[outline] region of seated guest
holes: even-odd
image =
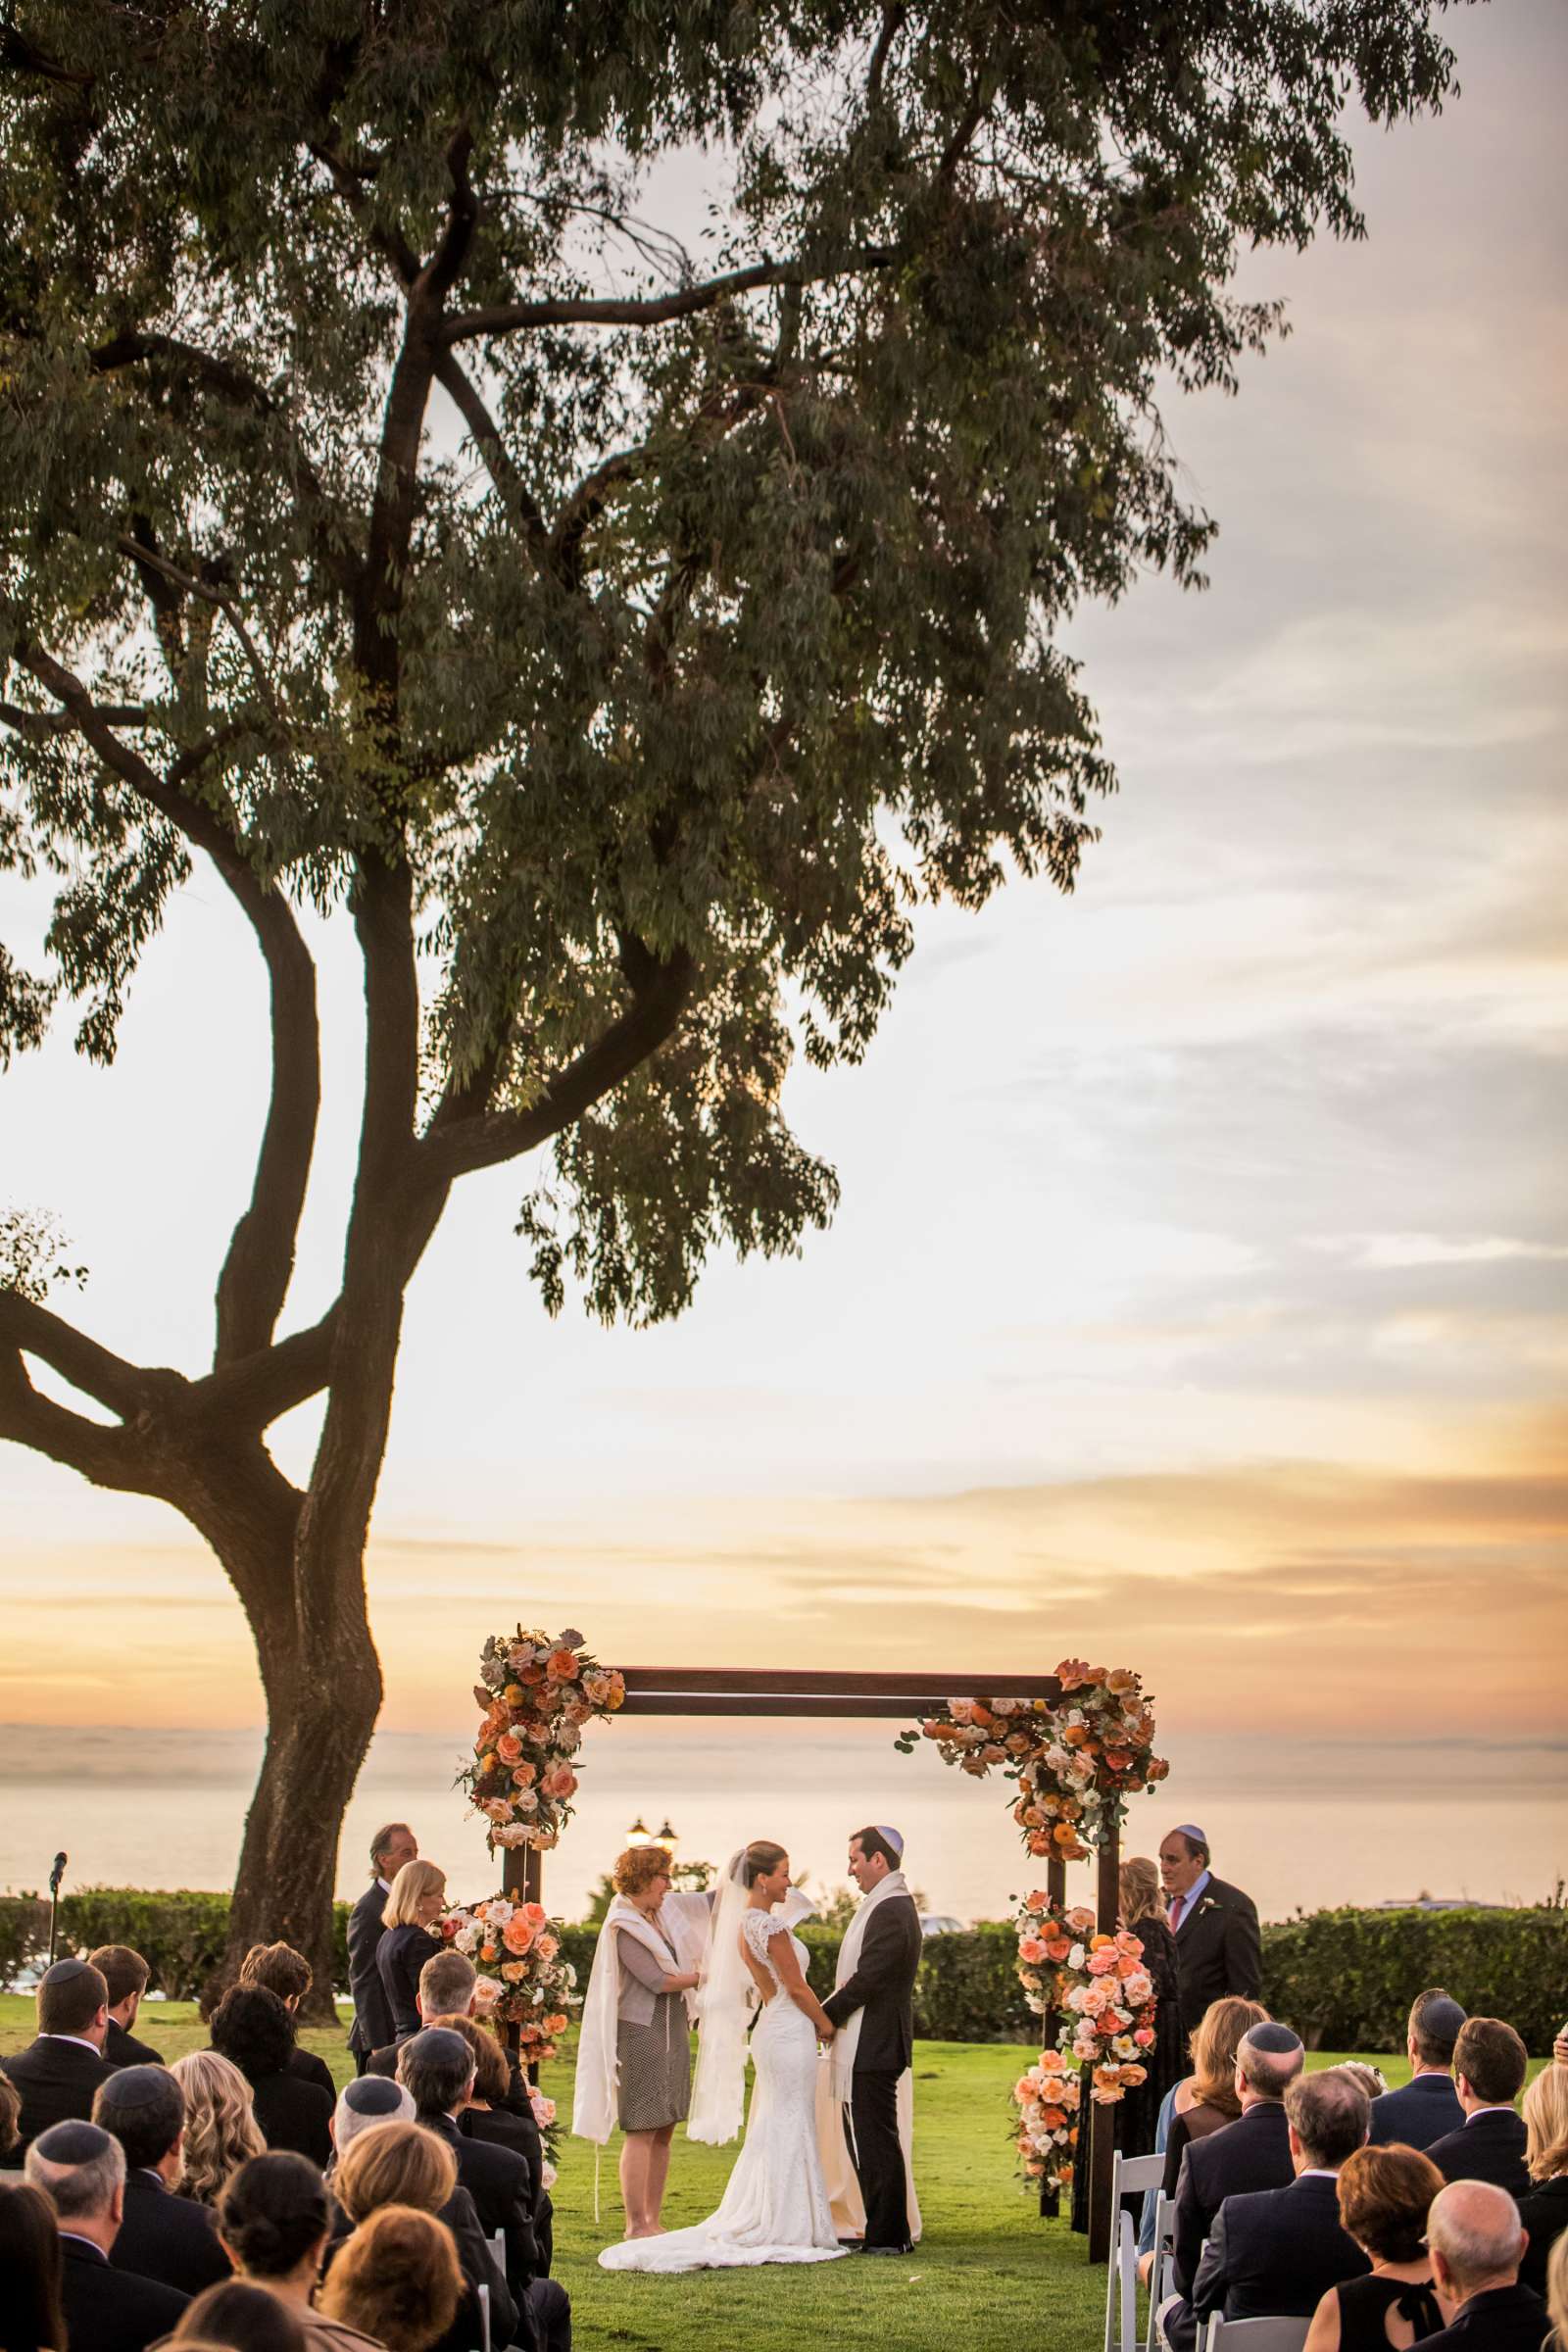
[[[336,2166],[357,2134],[373,2124],[416,2119],[413,2097],[402,2083],[361,2075],[349,2082],[338,2095],[330,2127],[335,2153],[334,2164],[326,2174],[330,2187]]]
[[[1347,2076],[1359,2087],[1370,2105],[1388,2090],[1387,2081],[1378,2067],[1365,2060],[1349,2058],[1339,2061],[1338,2071]]]
[[[172,2345],[221,2346],[224,2352],[307,2352],[307,2338],[302,2321],[286,2303],[265,2288],[248,2281],[230,2278],[223,2282],[208,2288],[190,2304],[169,2342]]]
[[[1286,2186],[1294,2177],[1284,2102],[1286,2091],[1304,2067],[1304,2049],[1298,2037],[1286,2026],[1268,2020],[1250,2029],[1239,2044],[1235,2089],[1242,2111],[1238,2121],[1191,2144],[1186,2152],[1174,2210],[1171,2281],[1177,2297],[1190,2300],[1203,2244],[1222,2203],[1231,2195]]]
[[[430,2129],[400,2120],[359,2130],[341,2152],[330,2182],[338,2216],[326,2260],[334,2265],[351,2235],[384,2208],[413,2209],[442,2223],[455,2248],[463,2282],[462,2296],[441,2352],[467,2352],[480,2338],[478,2288],[489,2288],[492,2341],[505,2345],[517,2328],[518,2311],[481,2229],[471,2196],[458,2183],[456,2155]],[[400,2087],[376,2082],[379,2091]]]
[[[21,2095],[4,2073],[0,2070],[0,2169],[20,2162],[19,2146],[20,2140],[19,2119],[21,2107]]]
[[[1193,2070],[1162,2102],[1155,2130],[1155,2150],[1164,2154],[1165,2166],[1161,2187],[1173,2202],[1179,2182],[1186,2146],[1236,2120],[1242,2111],[1235,2087],[1237,2057],[1241,2041],[1253,2025],[1268,2022],[1268,2012],[1261,2004],[1233,1994],[1211,2003],[1188,2040]],[[1139,2246],[1141,2276],[1147,2285],[1152,2259],[1156,2199],[1146,2197]]]
[[[1554,2244],[1568,2230],[1568,2067],[1558,2063],[1544,2067],[1526,2091],[1522,2107],[1527,2134],[1527,2163],[1533,2184],[1529,2192],[1515,2200],[1529,2239],[1520,2272],[1521,2282],[1539,2294],[1545,2294],[1548,2257]]]
[[[445,1905],[445,1873],[427,1860],[406,1862],[395,1878],[382,1914],[383,1932],[375,1948],[376,1963],[392,2023],[394,2040],[418,2032],[417,1986],[421,1968],[434,1949],[438,1924]]]
[[[509,2058],[491,2031],[470,2016],[453,2014],[432,2018],[430,2023],[462,2034],[474,2058],[476,2079],[468,2103],[456,2120],[463,2136],[513,2149],[528,2166],[533,2222],[541,2275],[548,2275],[551,2266],[553,2235],[553,2207],[544,2183],[544,2146],[526,2077]]]
[[[1424,2340],[1423,2352],[1540,2352],[1548,2315],[1540,2297],[1517,2281],[1523,2235],[1517,2209],[1509,2195],[1493,2183],[1471,2178],[1449,2182],[1434,2200],[1427,2221],[1437,2297],[1447,2324],[1441,2332]]]
[[[123,2215],[111,2258],[114,2268],[156,2278],[191,2296],[230,2276],[230,2266],[216,2236],[211,2210],[175,2191],[183,2161],[184,2096],[174,2077],[159,2065],[121,2068],[98,2091],[92,2119],[121,2142],[126,2165]]]
[[[0,2342],[11,2352],[65,2352],[67,2336],[62,2300],[62,2259],[60,2234],[54,2205],[45,2193],[19,2180],[15,2185],[0,2186]]]
[[[370,2054],[364,2071],[389,2078],[396,2076],[398,2053],[412,2032],[453,2013],[470,2014],[474,2006],[478,1983],[476,1969],[462,1953],[440,1946],[422,1961],[416,1989],[416,2025]]]
[[[256,2120],[270,2149],[295,2151],[324,2170],[332,2155],[329,2125],[334,2100],[316,2082],[303,2081],[289,2070],[295,2048],[293,2025],[279,1997],[258,1985],[235,1984],[223,1997],[208,2022],[213,2048],[239,2068],[252,2088]]]
[[[267,2143],[254,2116],[254,2095],[247,2080],[233,2064],[214,2050],[187,2052],[170,2071],[183,2094],[185,2109],[181,2170],[176,2183],[181,2195],[214,2209],[228,2180],[242,2163],[265,2152]]]
[[[1527,2136],[1524,2123],[1513,2107],[1528,2073],[1528,2054],[1518,2034],[1502,2020],[1470,2017],[1454,2043],[1455,2085],[1465,2120],[1461,2127],[1433,2143],[1428,2151],[1446,2180],[1475,2180],[1488,2181],[1516,2198],[1529,2192],[1530,2179],[1525,2159]]]
[[[63,2310],[71,2352],[142,2352],[175,2326],[190,2299],[170,2285],[111,2268],[110,2255],[122,2216],[125,2159],[119,2141],[91,2122],[70,2121],[51,2126],[29,2144],[25,2167],[27,2181],[52,2199],[61,2239]]]
[[[252,1945],[241,1963],[238,1983],[262,1986],[277,1995],[289,2015],[291,2026],[297,2031],[297,2014],[314,1982],[314,1971],[308,1958],[285,1942]],[[296,2040],[287,2071],[299,2079],[316,2083],[335,2103],[337,2087],[327,2063],[316,2053],[300,2048]]]
[[[1429,1988],[1416,1996],[1407,2021],[1407,2052],[1412,2071],[1410,2082],[1398,2088],[1385,2091],[1372,2105],[1369,2138],[1373,2144],[1400,2143],[1420,2149],[1430,2149],[1434,2141],[1460,2129],[1465,2118],[1452,2082],[1454,2043],[1466,2021],[1464,2009],[1441,1988]]]
[[[1303,2352],[1402,2352],[1444,2325],[1435,2297],[1424,2232],[1429,2206],[1444,2185],[1442,2176],[1427,2156],[1407,2146],[1367,2147],[1356,2150],[1339,2171],[1338,2199],[1341,2227],[1370,2260],[1371,2275],[1346,2279],[1325,2292],[1314,2316]]]
[[[503,2231],[507,2282],[519,2302],[538,2274],[539,2256],[533,2230],[529,2177],[525,2162],[512,2150],[464,2136],[456,2120],[471,2096],[475,2079],[474,2059],[465,2038],[453,2032],[428,2027],[405,2044],[400,2056],[400,2079],[415,2099],[418,2121],[439,2135],[456,2154],[459,2180],[472,2197],[485,2236]]]
[[[98,2087],[114,2071],[102,2054],[108,2028],[107,1987],[99,1970],[78,1958],[57,1960],[39,1980],[35,1995],[37,2037],[24,2049],[0,2061],[20,2098],[19,2144],[10,2161],[18,2162],[32,2139],[52,2125],[71,2119],[88,2120]]]
[[[138,1953],[125,1945],[108,1944],[89,1952],[88,1961],[105,1977],[109,2021],[103,2054],[111,2064],[121,2067],[163,2064],[162,2054],[134,2036],[140,2002],[150,1977],[149,1963]]]
[[[359,2328],[389,2352],[425,2352],[449,2340],[464,2285],[450,2232],[428,2213],[392,2205],[373,2213],[344,2244],[318,2296],[318,2312]]]
[[[1229,2196],[1216,2216],[1199,2267],[1191,2303],[1200,2321],[1219,2310],[1227,2320],[1313,2314],[1322,2295],[1343,2280],[1360,2278],[1370,2271],[1369,2259],[1342,2227],[1337,2190],[1340,2168],[1365,2141],[1369,2103],[1359,2085],[1341,2068],[1298,2077],[1284,2094],[1295,2179],[1289,2187]]]
[[[1546,2306],[1553,2332],[1553,2341],[1557,2352],[1568,2352],[1568,2233],[1558,2238],[1548,2259]],[[1557,2063],[1568,2063],[1560,2053],[1562,2044],[1559,2039]]]
[[[330,2218],[326,2189],[318,2169],[298,2153],[278,2151],[252,2158],[232,2176],[219,2203],[219,2233],[240,2278],[262,2287],[289,2307],[302,2325],[309,2352],[363,2352],[375,2341],[346,2323],[330,2319],[311,2307],[327,2241]]]

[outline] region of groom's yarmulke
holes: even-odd
[[[888,1825],[876,1824],[875,1828],[878,1836],[890,1846],[895,1854],[902,1858],[905,1847],[905,1839],[901,1833]]]
[[[1256,2051],[1276,2055],[1289,2055],[1300,2050],[1302,2046],[1299,2036],[1286,2025],[1275,2021],[1263,2021],[1251,2028],[1244,2037],[1245,2043]]]

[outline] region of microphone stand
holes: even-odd
[[[56,1956],[58,1925],[59,1895],[60,1886],[67,1868],[68,1855],[62,1850],[55,1856],[50,1879],[51,1905],[48,1965],[53,1966]]]

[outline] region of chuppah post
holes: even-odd
[[[1111,2208],[1114,2158],[1123,2108],[1119,2100],[1112,2103],[1091,2102],[1089,2261],[1097,2265],[1107,2261],[1112,2243],[1114,2219]],[[1100,1934],[1115,1935],[1118,1923],[1119,1895],[1119,1833],[1114,1827],[1098,1850],[1097,1917]]]
[[[535,1847],[507,1846],[504,1850],[503,1871],[503,1892],[511,1901],[542,1903],[542,1853]],[[506,2045],[514,2055],[519,2046],[519,2029],[514,2021],[505,2025]],[[531,2062],[526,2070],[530,2083],[537,2088],[540,2069],[537,2062]]]
[[[1064,1860],[1054,1854],[1048,1859],[1046,1873],[1047,1890],[1054,1904],[1064,1905],[1066,1896],[1066,1873]],[[1053,2005],[1047,2008],[1042,2017],[1041,2044],[1043,2053],[1054,2049],[1061,2022],[1061,2011]],[[1042,2218],[1055,2219],[1059,2212],[1059,2190],[1054,2181],[1042,2176],[1039,2207]]]

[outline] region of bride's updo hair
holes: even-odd
[[[748,1890],[762,1877],[769,1875],[787,1858],[787,1849],[776,1843],[759,1839],[749,1844],[745,1850],[741,1874],[743,1884]]]
[[[668,1873],[671,1859],[666,1848],[657,1843],[630,1847],[621,1853],[615,1863],[612,1876],[614,1887],[619,1894],[631,1898],[645,1892],[657,1878]]]

